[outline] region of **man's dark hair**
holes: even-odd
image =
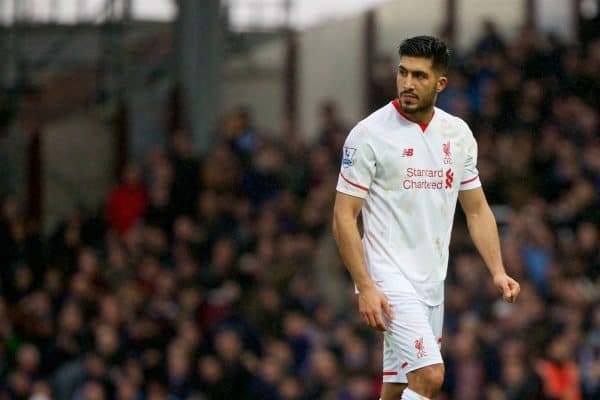
[[[433,68],[442,74],[446,74],[450,61],[450,52],[445,43],[436,37],[428,36],[417,36],[406,39],[400,44],[398,52],[400,57],[405,56],[425,58],[432,59]]]

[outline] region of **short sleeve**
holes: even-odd
[[[469,130],[469,136],[467,140],[467,154],[465,159],[465,163],[464,167],[463,174],[460,185],[460,190],[468,190],[477,188],[481,186],[481,184],[477,168],[477,144],[475,139]]]
[[[344,144],[342,151],[342,161],[336,189],[339,192],[362,198],[366,197],[375,174],[375,166],[376,168],[375,155],[372,145],[369,142],[369,136],[365,128],[359,124],[350,132]]]

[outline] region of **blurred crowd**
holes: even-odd
[[[319,140],[309,145],[295,134],[264,135],[247,109],[234,109],[222,117],[209,153],[199,158],[186,132],[173,132],[168,146],[151,150],[143,164],[129,164],[101,210],[74,209],[47,238],[25,216],[18,201],[10,196],[2,201],[0,229],[0,399],[151,400],[250,399],[279,400],[373,400],[379,397],[382,362],[381,336],[360,324],[352,284],[338,256],[329,228],[343,142],[353,121],[340,121],[334,102],[321,106]],[[523,285],[520,299],[513,305],[502,302],[470,240],[461,211],[457,212],[447,284],[443,352],[446,363],[446,380],[440,400],[599,400],[600,394],[600,40],[585,47],[567,46],[555,37],[523,29],[517,41],[506,43],[490,24],[471,53],[457,54],[449,75],[449,85],[437,105],[467,120],[479,142],[479,168],[481,179],[499,223],[506,268]],[[387,92],[378,96],[388,102],[394,95],[394,64],[375,86]]]

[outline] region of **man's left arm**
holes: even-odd
[[[489,271],[493,278],[495,285],[501,290],[504,300],[511,303],[515,301],[520,291],[520,287],[517,281],[507,275],[503,264],[497,226],[495,218],[488,204],[483,191],[481,187],[469,190],[464,190],[459,192],[459,200],[462,208],[465,214],[470,235],[475,245],[483,259]]]

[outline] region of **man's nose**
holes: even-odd
[[[414,81],[410,75],[410,74],[405,77],[403,86],[405,90],[406,89],[409,89],[414,90]]]

